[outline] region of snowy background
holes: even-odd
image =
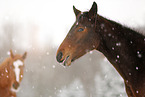
[[[28,53],[27,59],[25,61],[25,69],[24,78],[20,86],[21,90],[17,93],[18,97],[127,97],[125,91],[123,81],[121,77],[113,67],[101,53],[97,51],[92,51],[79,59],[73,63],[70,67],[64,67],[56,62],[55,56],[57,49],[71,27],[75,20],[75,16],[72,7],[74,4],[76,8],[82,11],[85,11],[90,9],[94,0],[32,0],[0,0],[0,55],[0,63],[7,57],[8,57],[7,52],[11,49],[16,53],[23,54],[26,50]],[[98,13],[103,16],[110,19],[137,30],[141,32],[141,33],[145,33],[145,0],[95,0],[98,5]]]

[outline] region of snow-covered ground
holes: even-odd
[[[96,51],[89,53],[77,60],[69,67],[64,67],[57,63],[55,57],[57,49],[59,45],[62,41],[72,25],[75,20],[75,16],[73,12],[72,6],[75,5],[78,10],[84,11],[89,10],[94,0],[31,0],[0,0],[0,15],[0,53],[1,53],[0,60],[1,63],[7,56],[8,50],[13,49],[15,53],[24,53],[25,50],[29,53],[25,62],[25,69],[24,78],[20,86],[21,90],[17,93],[18,97],[127,97],[124,85],[123,80],[117,72],[113,67],[106,59],[102,54]],[[145,16],[145,0],[95,0],[98,6],[98,13],[103,16],[116,21],[122,24],[138,30],[145,33]]]

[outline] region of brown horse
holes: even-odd
[[[0,97],[16,97],[16,92],[17,92],[21,81],[23,77],[24,61],[24,60],[26,57],[26,53],[27,55],[26,51],[22,56],[17,54],[18,55],[13,55],[12,51],[10,49],[10,57],[5,60],[0,66]]]
[[[110,62],[116,69],[122,77],[124,81],[126,87],[126,91],[128,95],[128,97],[145,97],[145,36],[134,31],[124,26],[113,21],[107,19],[97,14],[97,4],[94,2],[91,9],[90,10],[86,12],[82,12],[77,9],[73,7],[75,15],[76,15],[76,20],[74,24],[70,30],[68,34],[60,46],[57,52],[57,61],[60,62],[64,63],[64,65],[70,65],[72,61],[74,61],[88,52],[95,49],[103,53]]]

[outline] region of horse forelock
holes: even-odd
[[[96,26],[97,16],[96,14],[96,17],[92,18],[93,17],[89,17],[89,12],[85,11],[87,12],[83,12],[83,13],[78,15],[76,21],[77,19],[77,24],[76,24],[77,26],[79,22],[80,23],[84,25],[89,27],[89,26],[93,27]]]

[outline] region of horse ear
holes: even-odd
[[[11,58],[15,58],[14,57],[12,50],[10,50],[10,54]]]
[[[25,59],[27,55],[27,52],[25,52],[22,57],[22,59]]]
[[[88,13],[90,18],[95,18],[97,14],[97,10],[98,11],[96,2],[93,2],[93,4],[91,8]]]
[[[73,9],[76,16],[80,13],[82,12],[80,11],[79,10],[74,7],[76,6],[73,6]]]

